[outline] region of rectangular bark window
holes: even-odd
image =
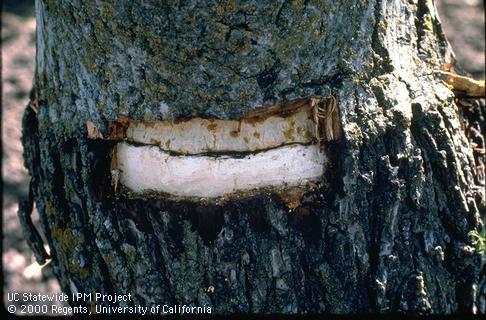
[[[319,181],[323,175],[327,160],[325,152],[320,146],[322,142],[338,139],[340,133],[337,98],[335,95],[328,97],[312,97],[262,109],[249,113],[237,120],[229,120],[194,118],[176,122],[171,121],[145,122],[122,118],[110,124],[110,132],[106,139],[119,141],[114,149],[112,163],[112,173],[115,186],[121,185],[132,194],[159,193],[180,197],[214,198],[265,189],[305,188],[310,183]],[[88,123],[88,134],[90,138],[103,138],[92,123]]]

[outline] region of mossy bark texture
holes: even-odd
[[[454,62],[432,0],[208,1],[120,0],[116,1],[36,0],[37,32],[37,69],[34,82],[40,108],[36,114],[28,107],[24,119],[25,162],[32,177],[33,194],[53,259],[52,264],[64,292],[132,293],[133,301],[119,304],[211,306],[214,313],[426,313],[485,312],[484,262],[471,245],[467,233],[482,226],[484,215],[484,179],[478,174],[472,150],[463,132],[452,92],[434,74],[435,68]],[[331,163],[324,176],[322,186],[304,196],[301,206],[290,212],[277,196],[268,193],[218,204],[170,201],[161,197],[135,199],[114,194],[110,181],[111,141],[88,140],[85,123],[90,120],[103,134],[118,116],[147,121],[187,118],[197,116],[235,120],[253,108],[316,95],[325,96],[337,92],[343,136],[340,141],[323,144]]]

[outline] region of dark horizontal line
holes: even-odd
[[[250,151],[242,152],[244,151],[229,151],[211,152],[189,153],[184,153],[171,150],[166,150],[162,148],[159,144],[145,144],[137,142],[129,141],[122,141],[128,144],[136,147],[149,146],[158,147],[162,151],[172,156],[185,157],[192,157],[190,156],[199,157],[203,157],[203,156],[216,158],[223,157],[227,157],[231,158],[240,159],[245,157],[249,155],[255,155],[259,153],[265,152],[288,146],[297,145],[307,146],[317,144],[314,138],[310,143],[300,143],[294,142],[282,144],[274,147],[267,148]]]

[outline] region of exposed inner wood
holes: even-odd
[[[226,195],[260,188],[305,186],[312,181],[317,181],[321,179],[325,167],[326,157],[322,149],[317,145],[306,145],[294,144],[238,158],[223,156],[219,157],[207,156],[175,156],[165,152],[156,146],[135,146],[122,141],[117,145],[115,153],[116,159],[116,174],[120,183],[132,192],[139,193],[159,192],[184,197],[220,197]]]
[[[340,131],[337,94],[327,97],[311,97],[253,111],[236,120],[207,119],[199,117],[177,121],[142,122],[122,117],[110,123],[108,136],[104,137],[91,121],[87,123],[88,137],[92,139],[106,139],[119,141],[112,153],[111,174],[115,191],[124,190],[131,194],[146,195],[155,193],[172,197],[193,198],[215,198],[239,196],[261,190],[271,191],[278,194],[291,209],[297,206],[303,193],[322,179],[326,161],[321,142],[339,139]]]
[[[293,143],[306,144],[337,139],[340,135],[339,117],[337,105],[337,95],[327,97],[313,97],[292,101],[285,104],[268,107],[253,111],[236,120],[206,119],[198,117],[175,122],[174,121],[143,122],[121,117],[111,123],[109,135],[106,139],[121,140],[149,145],[156,145],[165,151],[178,154],[191,154],[237,152],[252,152],[270,149]],[[88,136],[93,139],[100,138],[99,134],[92,128],[92,124],[88,124]]]

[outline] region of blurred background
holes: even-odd
[[[49,265],[42,268],[37,264],[23,237],[17,216],[18,199],[26,197],[28,190],[28,181],[27,173],[23,165],[21,141],[21,122],[23,110],[28,102],[35,66],[35,19],[34,0],[4,0],[2,5],[1,28],[1,73],[2,95],[1,103],[2,125],[2,162],[3,198],[2,219],[3,237],[2,241],[3,247],[2,255],[4,303],[7,303],[7,292],[60,293],[59,285],[53,275]],[[439,12],[444,30],[452,46],[460,65],[477,79],[485,79],[485,37],[484,4],[482,0],[435,0]],[[33,219],[39,230],[37,213],[35,211]]]

